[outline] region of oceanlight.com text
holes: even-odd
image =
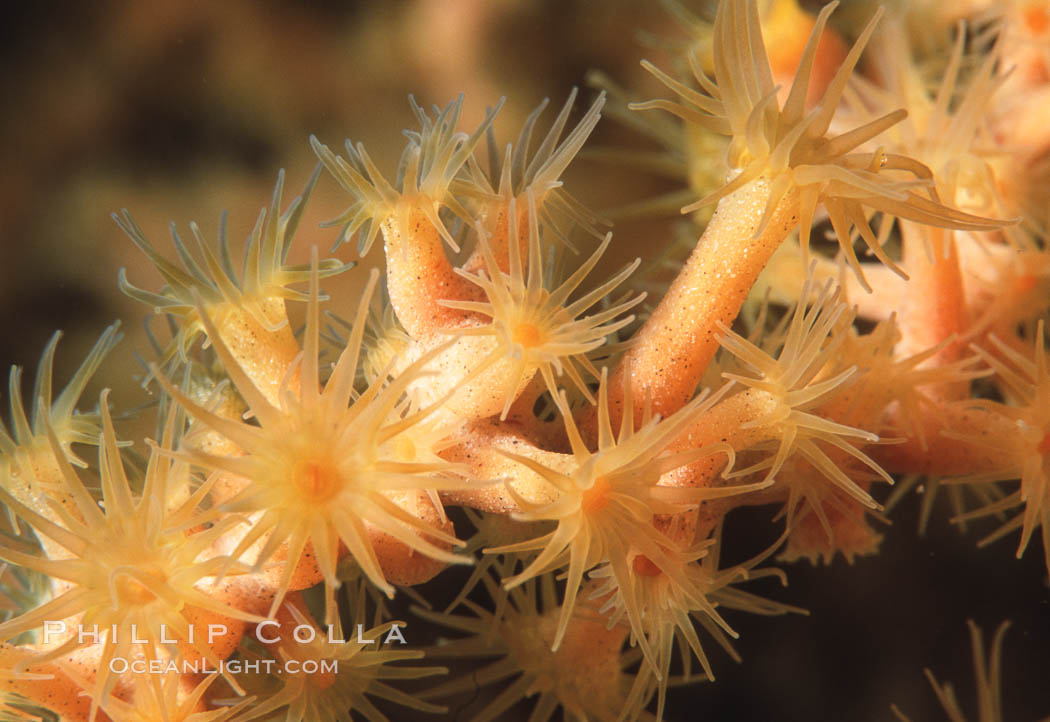
[[[338,660],[333,659],[307,660],[286,659],[282,662],[272,659],[241,659],[219,660],[217,666],[203,659],[190,660],[184,659],[159,659],[149,660],[137,659],[131,660],[118,657],[109,660],[109,671],[116,674],[132,673],[137,674],[165,674],[264,674],[338,674]]]

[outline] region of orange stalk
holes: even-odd
[[[761,177],[720,200],[714,215],[682,270],[650,317],[636,335],[634,343],[618,364],[609,385],[611,410],[614,426],[622,415],[624,377],[629,367],[631,393],[635,408],[635,418],[641,418],[646,398],[651,397],[654,412],[666,416],[683,406],[693,395],[703,375],[719,346],[719,324],[731,325],[763,267],[784,239],[798,224],[798,195],[792,192],[781,200],[757,236],[769,197],[769,184]]]

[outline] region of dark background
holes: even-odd
[[[513,139],[526,113],[547,95],[556,108],[592,67],[645,94],[661,93],[637,66],[641,56],[663,61],[665,52],[643,36],[682,37],[658,2],[428,0],[377,3],[208,1],[109,2],[92,3],[7,3],[0,29],[0,249],[0,303],[6,310],[0,329],[0,363],[34,367],[49,334],[63,328],[56,383],[68,378],[104,326],[122,318],[128,335],[87,394],[85,407],[103,385],[113,386],[115,404],[126,409],[146,399],[131,377],[138,373],[132,351],[145,348],[140,322],[146,311],[116,290],[116,271],[124,266],[135,284],[155,289],[160,279],[111,221],[108,214],[127,206],[156,246],[168,250],[167,223],[196,221],[213,238],[220,209],[229,209],[232,238],[242,238],[267,200],[278,168],[287,168],[289,197],[303,185],[315,162],[306,139],[311,132],[335,147],[347,136],[363,142],[382,167],[392,172],[402,145],[401,128],[415,126],[406,99],[411,91],[423,105],[443,104],[465,91],[464,127],[470,127],[501,94],[510,98],[496,125],[502,142]],[[1024,560],[1013,559],[1018,535],[981,550],[949,524],[942,504],[925,539],[916,535],[918,499],[910,496],[894,513],[879,557],[815,568],[805,563],[788,566],[789,588],[754,585],[777,599],[810,609],[810,617],[757,618],[727,611],[726,617],[740,633],[741,666],[708,643],[718,682],[670,691],[668,720],[890,720],[894,701],[915,720],[945,720],[921,672],[926,667],[953,683],[971,720],[976,720],[967,618],[983,627],[987,642],[1002,619],[1013,620],[1002,655],[1005,719],[1025,721],[1050,714],[1045,671],[1050,663],[1050,607],[1038,532]],[[672,186],[581,161],[569,173],[568,186],[594,208],[610,207]],[[765,508],[730,517],[726,561],[744,560],[773,536]],[[332,182],[323,179],[294,252],[305,259],[311,242],[329,247],[335,232],[316,229],[316,222],[336,215],[345,203]],[[618,225],[610,265],[664,243],[672,230],[669,222]],[[606,119],[595,135],[600,144],[633,142],[631,134]],[[458,577],[450,572],[422,590],[433,597],[453,594]],[[360,268],[331,290],[340,299],[366,274]],[[124,436],[139,438],[152,429],[128,424]],[[381,262],[375,250],[366,263]]]

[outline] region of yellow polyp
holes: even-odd
[[[534,324],[528,323],[519,323],[514,328],[512,334],[512,340],[526,349],[541,346],[545,341],[543,334]]]

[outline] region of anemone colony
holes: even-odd
[[[672,4],[694,38],[674,68],[645,63],[669,97],[637,102],[608,82],[573,126],[574,92],[542,137],[535,131],[542,105],[502,150],[495,139],[496,108],[469,133],[459,128],[462,99],[429,111],[419,106],[395,177],[386,177],[359,142],[340,153],[311,138],[321,165],[300,196],[285,205],[282,174],[236,269],[223,231],[214,243],[191,223],[191,247],[175,234],[176,261],[159,254],[126,211],[115,220],[166,279],[160,290],[139,289],[121,272],[121,288],[171,320],[172,335],[148,369],[160,422],[143,471],[128,455],[103,394],[94,414],[74,410],[85,385],[119,335],[112,326],[57,399],[50,388],[55,341],[45,350],[29,404],[22,399],[20,369],[11,370],[10,429],[0,426],[0,498],[8,511],[0,550],[12,613],[0,625],[4,718],[200,720],[385,718],[374,701],[440,714],[443,695],[501,684],[475,718],[496,719],[521,698],[535,696],[532,719],[545,720],[561,708],[573,719],[662,718],[668,685],[715,678],[703,637],[732,652],[726,608],[773,615],[796,610],[739,588],[747,579],[784,576],[767,559],[825,561],[877,553],[885,485],[903,477],[949,493],[961,521],[996,515],[1002,523],[983,543],[1012,536],[1020,557],[1039,538],[1050,566],[1050,382],[1044,324],[1050,300],[1050,265],[1045,252],[1049,134],[1038,118],[1050,105],[1050,10],[1038,2],[969,3],[949,13],[936,3],[913,3],[911,21],[954,30],[954,43],[922,60],[911,55],[903,11],[876,13],[848,39],[827,25],[835,2],[810,15],[791,0],[722,0],[709,23]],[[606,272],[600,259],[614,238],[560,181],[606,108],[648,129],[667,146],[647,160],[681,159],[688,191],[640,204],[649,213],[686,204],[700,238],[677,265],[673,253]],[[356,238],[359,254],[385,253],[385,277],[374,271],[356,305],[330,303],[319,286],[354,264],[313,254],[306,267],[285,262],[304,207],[323,171],[348,194],[336,246]],[[450,564],[478,565],[449,610],[418,612],[453,638],[425,651],[428,659],[489,659],[473,672],[406,692],[397,681],[447,671],[416,662],[425,652],[380,643],[399,623],[385,616],[385,596],[436,577]],[[777,543],[743,564],[722,565],[719,552],[731,509],[772,505]],[[272,674],[190,673],[185,663],[225,661],[279,661]],[[983,715],[995,720],[999,684],[978,649]],[[479,532],[467,542],[444,507],[463,506]],[[287,301],[305,302],[305,330],[297,334],[286,313]],[[129,660],[158,666],[165,674],[126,672]],[[654,271],[663,263],[677,269],[666,285]]]

